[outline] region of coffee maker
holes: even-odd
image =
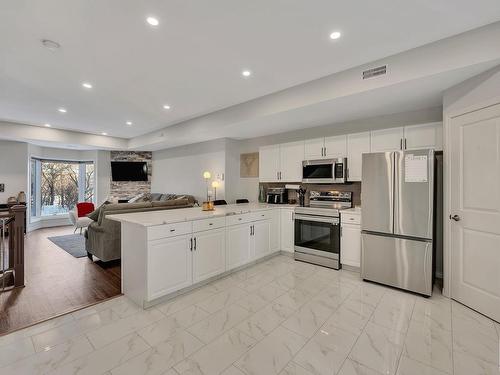
[[[271,204],[284,204],[288,203],[288,196],[287,189],[283,188],[270,188],[267,190],[266,199],[266,203]]]

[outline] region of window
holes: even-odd
[[[95,198],[95,171],[93,162],[83,161],[63,161],[47,160],[32,158],[30,164],[31,168],[30,172],[31,178],[30,191],[31,217],[48,216],[65,214],[72,210],[78,202],[94,202]]]

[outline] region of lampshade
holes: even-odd
[[[205,171],[204,173],[203,171],[203,178],[206,179],[210,179],[211,177],[211,173],[209,171]]]
[[[215,180],[213,182],[212,180],[211,186],[214,188],[218,188],[219,186],[219,182]]]

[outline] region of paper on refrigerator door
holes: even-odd
[[[405,182],[419,182],[424,183],[428,182],[428,155],[423,155],[405,154]]]

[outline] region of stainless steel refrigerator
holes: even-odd
[[[362,247],[361,274],[363,279],[373,281],[430,296],[432,292],[433,276],[433,217],[434,195],[434,151],[427,149],[422,150],[364,154],[362,162]]]

